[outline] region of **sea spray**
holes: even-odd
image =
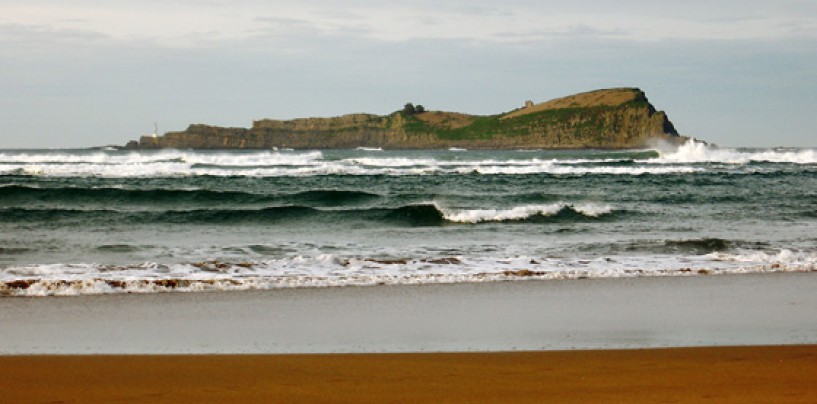
[[[713,147],[701,142],[696,142],[691,140],[674,150],[662,152],[660,157],[649,161],[656,163],[713,163],[736,164],[742,165],[754,162],[788,163],[795,164],[817,164],[817,151],[810,149],[793,150],[748,149],[730,149]]]

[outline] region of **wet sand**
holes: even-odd
[[[0,299],[0,354],[239,354],[524,351],[586,349],[632,349],[661,347],[817,344],[817,273],[513,282],[477,284],[337,288],[240,292],[189,293]]]
[[[4,402],[430,402],[706,402],[731,403],[762,402],[815,402],[817,398],[817,345],[630,350],[597,350],[497,353],[396,354],[130,356],[0,356],[0,387]]]

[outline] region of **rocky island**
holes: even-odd
[[[452,147],[474,149],[505,149],[526,148],[549,149],[606,148],[637,148],[646,146],[657,140],[673,143],[684,142],[687,138],[679,135],[665,113],[654,108],[643,91],[637,88],[614,88],[581,93],[536,104],[528,100],[522,108],[496,115],[472,115],[454,112],[428,111],[421,107],[408,104],[401,110],[385,115],[359,113],[327,118],[304,118],[289,120],[262,119],[253,122],[252,128],[220,127],[193,123],[185,131],[168,132],[161,136],[144,136],[125,145],[126,149],[149,149],[166,148],[189,149],[270,149],[274,148],[325,149],[366,147],[390,149],[444,149]]]

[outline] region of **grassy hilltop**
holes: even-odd
[[[587,148],[633,148],[645,146],[656,139],[672,142],[683,141],[663,111],[658,111],[651,105],[642,91],[636,88],[618,88],[587,92],[536,104],[528,102],[525,107],[497,115],[472,115],[453,112],[427,111],[411,106],[387,115],[352,114],[328,118],[304,118],[289,120],[262,119],[254,122],[251,128],[228,128],[197,124],[191,125],[184,131],[170,132],[158,137],[145,136],[128,144],[127,148],[265,149],[286,147],[300,149],[379,147],[391,149],[440,149],[454,147],[477,149],[540,148],[546,149]]]

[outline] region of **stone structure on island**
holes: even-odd
[[[451,147],[473,149],[515,149],[638,148],[648,146],[656,141],[681,143],[689,138],[679,135],[665,113],[655,109],[639,88],[615,88],[582,93],[537,104],[528,101],[523,108],[496,115],[472,115],[454,112],[430,111],[406,113],[403,109],[387,115],[359,113],[327,118],[304,118],[288,120],[263,119],[254,121],[251,128],[235,128],[193,124],[183,131],[169,132],[159,136],[143,136],[137,141],[128,142],[127,149],[175,148],[180,149],[271,149],[275,148],[322,149],[367,147],[390,149],[446,149]]]

